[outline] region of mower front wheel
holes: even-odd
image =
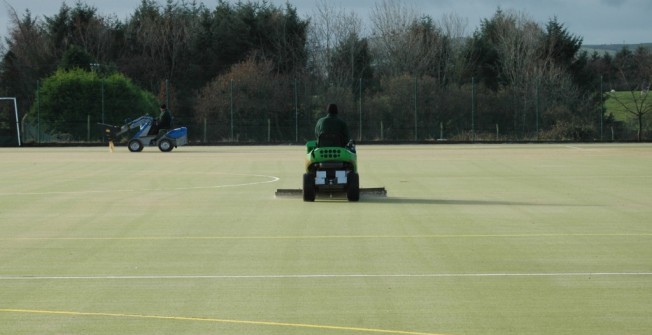
[[[143,150],[143,146],[141,142],[140,141],[136,139],[133,139],[129,141],[128,145],[128,149],[132,152],[139,152]]]
[[[303,176],[303,200],[307,202],[312,202],[315,200],[316,194],[315,181],[314,177],[310,174],[306,172]]]

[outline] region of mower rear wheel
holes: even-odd
[[[129,141],[128,145],[128,149],[132,152],[139,152],[143,150],[143,146],[141,142],[140,141],[136,139],[133,139]]]
[[[347,198],[348,200],[353,202],[358,201],[360,197],[359,180],[359,176],[358,174],[354,172],[350,172],[347,177],[348,182],[347,193]]]
[[[316,196],[315,181],[314,177],[310,174],[306,172],[303,176],[303,200],[307,202],[312,202],[314,201]]]
[[[168,152],[172,151],[173,147],[174,147],[172,143],[169,139],[163,139],[159,141],[158,146],[161,152]]]

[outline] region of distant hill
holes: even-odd
[[[587,51],[590,56],[594,51],[601,55],[605,53],[610,53],[608,54],[614,55],[621,50],[626,46],[632,51],[636,50],[639,46],[645,47],[652,51],[652,43],[643,43],[639,44],[612,44],[590,45],[583,45],[581,49]]]

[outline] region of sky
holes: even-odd
[[[417,9],[419,13],[430,16],[437,21],[444,15],[453,14],[467,21],[467,35],[476,30],[481,20],[491,18],[498,8],[522,13],[543,26],[554,17],[567,28],[568,32],[583,39],[583,45],[602,44],[625,44],[652,43],[652,0],[403,0],[404,3]],[[337,8],[349,13],[353,12],[364,22],[368,23],[373,8],[383,0],[266,0],[271,4],[283,6],[288,2],[295,7],[302,18],[307,18],[315,14],[315,9],[318,3],[327,1]],[[9,13],[13,8],[21,17],[28,8],[34,17],[55,16],[64,0],[0,0],[0,35],[4,42],[9,24]],[[124,22],[140,4],[142,0],[80,0],[82,2],[95,7],[101,15],[115,14],[118,19]],[[195,0],[199,3],[203,3],[209,8],[214,8],[218,0]],[[77,0],[65,0],[66,5],[74,6]],[[156,0],[161,4],[165,4],[167,0]],[[233,3],[237,0],[227,0]]]

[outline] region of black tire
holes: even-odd
[[[348,186],[347,187],[347,198],[348,200],[353,202],[358,201],[360,197],[359,180],[359,176],[358,174],[354,172],[350,172],[347,177]]]
[[[314,201],[316,196],[315,181],[314,177],[310,174],[306,173],[303,176],[303,200],[307,202],[312,202]]]
[[[143,146],[141,142],[140,141],[136,139],[133,139],[128,142],[128,149],[132,152],[139,152],[143,150]]]
[[[173,143],[168,139],[163,139],[158,142],[158,146],[161,152],[171,152],[174,147]]]

